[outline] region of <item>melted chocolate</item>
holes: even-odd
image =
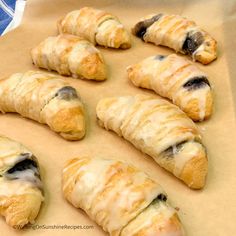
[[[206,77],[205,76],[197,77],[197,76],[192,78],[184,84],[183,87],[190,91],[190,90],[194,90],[207,86],[207,85],[210,86],[210,84]]]
[[[16,164],[12,168],[7,171],[8,174],[11,174],[17,171],[23,171],[27,169],[32,169],[33,167],[37,168],[37,164],[34,160],[30,159],[24,159],[24,160]]]
[[[57,91],[58,92],[54,95],[56,96],[60,98],[60,99],[69,100],[73,99],[78,98],[78,95],[75,89],[76,88],[74,88],[70,86],[67,86],[63,87]]]
[[[167,196],[164,194],[162,193],[158,195],[156,199],[162,201],[167,201]]]
[[[172,146],[166,149],[163,153],[163,155],[167,158],[173,158],[174,156],[174,152],[178,152],[182,147],[185,142],[186,144],[186,141],[185,141],[183,142],[182,142],[176,145],[177,146]]]
[[[168,56],[164,55],[156,55],[155,58],[155,60],[160,60],[161,61],[163,60]]]
[[[160,19],[163,14],[161,13],[159,14],[158,14],[149,19],[147,19],[143,21],[138,22],[135,26],[133,32],[136,36],[142,39],[146,32],[147,28],[151,26],[152,24]]]
[[[192,31],[188,32],[185,40],[183,44],[182,49],[186,54],[192,55],[203,42],[204,40],[203,36],[201,32],[190,32]]]

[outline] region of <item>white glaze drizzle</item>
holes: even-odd
[[[175,229],[168,232],[169,230],[166,225],[171,217],[175,214],[175,213],[174,209],[170,207],[167,203],[160,201],[157,202],[152,204],[139,215],[125,227],[121,234],[121,236],[125,236],[127,235],[131,236],[136,235],[143,229],[145,229],[145,236],[155,236],[163,230],[165,232],[164,236],[180,236],[179,232]]]
[[[202,150],[202,144],[193,141],[189,141],[191,142],[184,143],[179,151],[173,152],[174,159],[175,159],[174,175],[179,176],[180,176],[181,173],[186,163],[193,158],[196,157],[200,150]]]
[[[14,195],[31,194],[39,195],[41,198],[42,201],[44,199],[40,190],[39,192],[32,182],[26,181],[20,179],[12,180],[8,180],[4,178],[0,178],[0,196],[5,197],[3,196],[9,197]]]
[[[116,46],[115,42],[116,44],[115,40],[117,40],[116,34],[118,29],[122,29],[124,28],[122,24],[116,19],[110,18],[112,19],[108,19],[103,22],[99,26],[96,33],[96,42],[100,45],[102,45],[110,47],[114,47]]]
[[[103,226],[104,230],[111,232],[119,231],[144,208],[158,195],[163,192],[160,186],[152,181],[152,186],[148,176],[143,173],[136,170],[122,175],[120,179],[115,181],[115,185],[109,180],[112,176],[118,174],[118,172],[126,173],[127,165],[113,160],[101,159],[93,158],[87,163],[78,168],[68,180],[63,185],[64,192],[68,185],[79,175],[80,177],[77,181],[72,193],[69,197],[69,199],[76,207],[80,207],[86,211],[88,215],[98,223]],[[63,173],[70,172],[70,167],[75,167],[75,162],[66,168]],[[134,203],[141,201],[139,206],[134,207]],[[113,166],[118,166],[120,167],[110,168]],[[79,159],[77,165],[82,159]]]
[[[186,32],[192,30],[192,28],[195,29],[196,24],[193,22],[188,21],[186,18],[176,15],[163,15],[159,20],[155,22],[149,27],[147,29],[146,33],[143,40],[155,43],[157,45],[162,45],[167,46],[174,49],[177,52],[182,50],[182,46],[184,41],[186,37]],[[187,24],[187,22],[191,24],[184,30],[180,31],[179,29]],[[175,28],[171,29],[176,23],[178,24]],[[173,30],[172,33],[169,34],[170,30]],[[163,27],[163,24],[164,20],[165,22],[166,20],[165,24]],[[179,31],[177,34],[177,30]]]
[[[87,50],[88,46],[88,42],[84,41],[80,41],[80,42],[73,46],[72,50],[71,51],[68,56],[68,60],[69,68],[72,74],[81,74],[80,71],[80,65],[81,61],[91,53],[92,52]],[[96,49],[95,51],[94,49],[94,53],[97,53]]]
[[[196,77],[203,77],[207,78],[206,74],[193,65],[193,63],[185,59],[174,54],[172,54],[161,60],[156,59],[156,56],[149,57],[145,59],[136,65],[130,66],[131,70],[136,70],[135,74],[130,73],[129,76],[133,83],[137,86],[152,89],[157,93],[163,97],[167,97],[172,100],[175,104],[179,105],[181,109],[185,110],[186,107],[191,100],[195,99],[198,101],[199,111],[199,119],[202,120],[204,119],[206,110],[206,100],[207,96],[211,89],[208,85],[203,87],[188,91],[182,86],[190,79]],[[147,80],[148,77],[149,84],[148,86],[144,86],[143,82]],[[139,69],[136,69],[137,65]],[[191,110],[188,111],[191,113]]]
[[[14,165],[25,158],[19,154],[26,153],[30,153],[31,155],[31,152],[22,145],[19,143],[2,136],[0,138],[0,171],[2,171]]]
[[[18,179],[27,182],[31,182],[33,186],[38,188],[41,189],[42,189],[43,186],[41,181],[39,177],[39,172],[37,168],[33,167],[29,168],[31,169],[28,169],[20,171],[15,171],[12,173],[11,174],[7,173],[4,174],[4,177],[9,180],[13,180]]]
[[[114,101],[107,106],[99,107],[99,104],[102,104],[102,100],[98,105],[97,110],[97,116],[105,123],[107,128],[116,132],[118,125],[120,126],[121,135],[139,149],[145,153],[153,157],[156,161],[158,163],[165,168],[165,166],[159,156],[164,151],[168,148],[185,141],[193,142],[191,141],[195,139],[201,140],[201,138],[194,123],[181,111],[173,105],[162,99],[151,99],[150,97],[137,95],[135,97],[124,97],[116,98],[116,102]],[[115,117],[120,114],[120,110],[115,108],[126,101],[126,105],[130,103],[130,108],[123,117],[123,121],[119,119],[117,124],[115,124]],[[185,162],[188,161],[187,158],[177,160],[179,158],[174,158],[174,162],[176,161],[178,166],[183,167]],[[113,117],[112,123],[109,123],[111,117]],[[99,115],[103,113],[103,116]]]
[[[0,179],[1,183],[0,184],[0,196],[5,195],[5,191],[12,194],[16,192],[15,194],[21,194],[25,189],[25,187],[29,189],[29,186],[38,188],[42,188],[42,184],[39,178],[39,172],[37,168],[33,167],[29,169],[21,171],[16,171],[11,174],[6,172],[8,170],[14,166],[18,163],[26,159],[26,154],[30,156],[33,154],[22,145],[15,141],[2,136],[0,139],[0,173],[1,175]],[[9,189],[12,185],[12,189],[6,190],[8,185],[9,183]],[[23,183],[23,187],[17,187]],[[19,192],[18,189],[19,188]]]

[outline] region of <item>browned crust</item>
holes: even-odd
[[[189,101],[185,107],[181,107],[181,101],[176,100],[176,105],[177,105],[194,121],[201,121],[209,119],[212,113],[213,109],[213,95],[211,90],[210,89],[206,96],[206,100],[205,107],[204,111],[205,111],[204,117],[200,117],[199,99],[192,99]]]
[[[195,54],[195,59],[205,65],[210,63],[216,59],[217,57],[217,41],[206,33],[205,40],[204,44],[203,42],[204,47],[204,51],[200,51],[200,52]]]
[[[24,194],[20,195],[15,195],[8,197],[0,197],[0,214],[4,216],[6,219],[7,224],[17,229],[20,229],[30,222],[32,222],[37,216],[40,209],[41,204],[41,200],[37,195],[31,194]]]
[[[57,112],[52,118],[50,122],[50,127],[57,132],[60,130],[59,134],[64,138],[68,140],[76,140],[80,139],[84,137],[86,128],[85,127],[85,118],[82,110],[77,107],[73,107],[73,108],[66,109],[62,109]]]
[[[207,173],[208,167],[208,162],[206,154],[203,148],[197,155],[186,163],[180,176],[180,179],[184,181],[190,188],[195,189],[200,189],[204,187]]]

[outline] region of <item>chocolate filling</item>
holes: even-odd
[[[155,200],[166,201],[167,201],[167,196],[165,194],[161,193],[162,194],[159,194]]]
[[[173,158],[175,153],[180,151],[182,147],[187,141],[184,141],[174,146],[172,146],[168,148],[164,151],[163,150],[162,155],[166,158]]]
[[[160,60],[161,61],[163,60],[168,56],[164,55],[156,55],[155,58],[155,60]]]
[[[34,156],[30,153],[22,153],[24,154],[20,154],[19,159],[20,161],[17,163],[11,168],[5,172],[3,177],[4,177],[9,180],[20,180],[30,182],[36,187],[40,189],[43,193],[43,186],[41,180],[37,161],[35,156]]]
[[[10,174],[11,174],[17,171],[23,171],[29,169],[37,168],[37,164],[34,160],[30,159],[24,159],[24,160],[16,164],[15,165],[15,166],[8,170],[7,173]]]
[[[138,22],[135,26],[133,30],[133,34],[142,39],[146,32],[147,28],[151,26],[152,24],[160,19],[163,14],[161,13],[159,14],[158,14],[149,19],[147,19],[143,21]]]
[[[204,40],[204,38],[201,32],[195,32],[189,31],[191,32],[188,32],[185,40],[182,47],[183,52],[187,54],[192,55],[203,42]]]
[[[73,99],[78,98],[78,95],[76,90],[74,90],[76,89],[70,86],[66,86],[64,87],[63,87],[57,91],[57,94],[56,92],[55,96],[61,98],[59,99],[69,100]]]
[[[205,76],[196,77],[198,76],[191,78],[190,80],[186,82],[183,86],[185,88],[189,91],[198,89],[206,86],[206,85],[210,86],[210,84],[208,80]]]

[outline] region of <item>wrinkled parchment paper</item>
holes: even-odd
[[[204,29],[217,39],[219,48],[219,55],[217,60],[207,66],[197,63],[202,70],[209,74],[215,97],[214,113],[210,120],[198,124],[208,151],[209,163],[209,171],[206,186],[202,191],[193,191],[158,166],[151,158],[137,150],[130,144],[113,133],[104,130],[98,126],[96,122],[95,107],[99,99],[106,96],[135,94],[139,93],[148,94],[154,94],[153,92],[135,87],[128,81],[125,70],[128,65],[138,62],[148,56],[159,54],[168,54],[174,52],[169,49],[144,43],[132,35],[132,48],[128,50],[113,50],[100,47],[109,68],[109,79],[104,82],[94,82],[65,78],[78,88],[82,98],[86,105],[88,117],[87,135],[82,141],[70,142],[63,139],[52,131],[46,126],[30,120],[23,118],[16,114],[0,114],[0,133],[16,140],[27,146],[38,157],[42,172],[42,178],[45,185],[45,201],[33,229],[15,230],[7,226],[2,216],[0,220],[0,236],[23,235],[62,235],[99,236],[106,235],[101,228],[88,218],[81,210],[77,210],[63,199],[61,191],[61,171],[65,161],[70,158],[82,155],[97,155],[107,157],[119,158],[141,168],[161,184],[168,194],[171,204],[179,209],[178,213],[188,236],[228,236],[235,235],[236,229],[235,219],[236,215],[236,142],[235,112],[236,90],[236,58],[235,51],[236,1],[232,0],[225,1],[221,0],[178,0],[167,1],[155,0],[118,1],[106,0],[97,1],[93,0],[28,0],[22,26],[0,38],[0,77],[6,76],[16,72],[22,72],[32,69],[36,69],[32,64],[29,53],[30,49],[48,36],[57,34],[56,21],[70,11],[85,6],[91,6],[112,12],[119,17],[123,24],[129,29],[136,23],[139,18],[147,14],[160,12],[180,14],[194,20]],[[55,229],[59,225],[83,227],[94,226],[89,229]]]

